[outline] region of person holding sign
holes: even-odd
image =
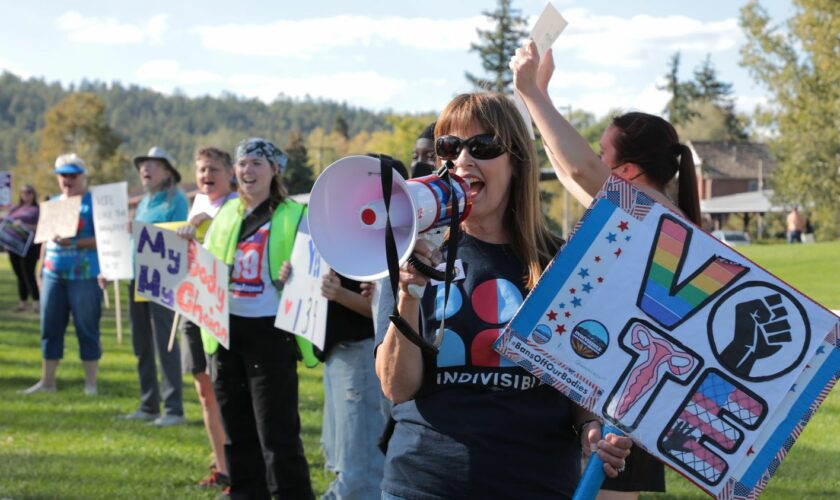
[[[134,294],[135,284],[132,280],[129,307],[133,348],[138,361],[138,369],[141,404],[138,410],[122,417],[129,420],[151,421],[154,426],[163,427],[185,423],[183,414],[180,352],[177,345],[170,352],[167,348],[169,335],[174,318],[174,312],[161,305],[151,302],[137,300]],[[162,147],[152,147],[147,155],[134,158],[134,163],[140,175],[141,183],[147,193],[138,205],[135,215],[135,221],[151,224],[186,220],[189,206],[187,198],[178,186],[181,179],[172,159]],[[158,385],[155,352],[156,350],[162,372],[164,415],[160,415],[161,392]]]
[[[18,283],[19,305],[15,310],[19,312],[26,310],[26,301],[30,296],[32,300],[32,311],[38,312],[39,308],[39,290],[35,274],[35,269],[40,256],[40,244],[31,244],[25,255],[21,256],[9,251],[9,256],[12,268],[16,276]],[[13,206],[6,216],[14,225],[23,227],[30,231],[35,232],[39,216],[39,209],[36,191],[32,185],[26,184],[21,187],[18,205]]]
[[[56,238],[42,246],[42,275],[40,327],[43,364],[41,379],[22,393],[52,392],[56,391],[56,372],[64,350],[64,337],[70,315],[72,314],[85,374],[84,393],[90,395],[97,394],[97,379],[98,361],[101,357],[100,327],[102,292],[97,282],[99,270],[93,221],[92,197],[86,190],[86,164],[76,154],[70,153],[57,157],[54,170],[62,194],[52,200],[81,196],[81,208],[76,236],[69,238]]]
[[[523,98],[542,136],[549,158],[560,181],[581,203],[588,206],[610,175],[616,175],[632,183],[654,199],[699,225],[700,211],[692,153],[688,147],[680,143],[674,127],[661,117],[639,112],[631,112],[615,117],[601,138],[601,152],[598,156],[590,148],[588,144],[554,107],[548,94],[548,84],[554,70],[553,57],[549,50],[540,61],[535,43],[529,39],[511,60],[515,86]],[[611,498],[637,497],[639,491],[665,491],[664,466],[644,450],[634,449],[627,461],[627,467],[617,479],[605,479],[603,488],[611,491]],[[666,187],[679,173],[678,202],[674,202],[666,191]]]
[[[218,405],[208,369],[207,357],[202,344],[200,328],[194,323],[182,318],[181,325],[181,359],[183,371],[192,375],[203,413],[204,424],[214,456],[214,464],[211,468],[211,475],[198,484],[203,487],[225,487],[230,485],[224,451],[225,436]],[[202,242],[206,230],[210,222],[225,202],[238,196],[236,192],[232,191],[233,167],[230,155],[226,152],[213,147],[200,149],[196,155],[196,183],[199,191],[196,195],[188,217],[189,224],[180,227],[176,232],[182,237],[188,240],[195,238]]]
[[[297,344],[293,335],[275,328],[274,323],[280,300],[280,271],[284,262],[289,260],[304,207],[288,198],[280,177],[287,160],[285,153],[264,139],[250,138],[238,143],[234,170],[238,185],[239,198],[227,201],[215,216],[203,244],[211,253],[231,267],[229,312],[229,349],[221,346],[209,332],[202,331],[205,351],[210,354],[214,385],[229,443],[225,447],[230,479],[230,498],[313,498],[308,466],[300,437],[300,421],[298,410]]]
[[[469,182],[473,207],[454,243],[464,276],[452,282],[448,301],[444,304],[444,283],[432,284],[410,264],[400,270],[399,314],[415,331],[422,324],[421,335],[429,342],[443,329],[438,354],[428,354],[392,325],[378,342],[375,367],[385,395],[395,403],[392,412],[396,425],[388,446],[383,483],[383,498],[528,498],[571,497],[579,477],[581,447],[588,451],[595,447],[607,474],[615,475],[629,452],[631,439],[610,434],[601,440],[597,421],[560,393],[498,355],[491,347],[559,247],[560,241],[550,233],[540,212],[536,151],[515,105],[502,94],[477,93],[459,95],[442,111],[435,128],[437,158],[454,162],[455,173]],[[413,254],[427,265],[437,266],[443,256],[420,240]],[[426,287],[420,294],[409,284]]]

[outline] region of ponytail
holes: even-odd
[[[695,167],[691,150],[685,145],[676,143],[675,148],[678,152],[679,158],[679,166],[678,175],[679,179],[678,190],[678,205],[685,217],[697,225],[701,225],[701,216]]]

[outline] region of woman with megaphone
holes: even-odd
[[[550,49],[541,60],[535,43],[530,40],[517,51],[509,64],[514,74],[514,84],[527,106],[542,136],[549,158],[560,181],[583,205],[588,206],[611,175],[616,175],[628,181],[660,203],[681,214],[696,224],[701,224],[694,162],[690,149],[679,141],[678,135],[673,126],[661,117],[641,112],[630,112],[614,117],[600,140],[600,154],[595,153],[584,138],[567,122],[554,106],[548,94],[548,84],[555,68]],[[609,499],[628,499],[637,497],[639,491],[665,491],[664,466],[641,448],[636,448],[627,461],[627,469],[616,479],[607,479],[602,486],[611,492]],[[678,176],[678,194],[676,203],[667,193],[667,185]]]
[[[540,383],[536,377],[498,355],[491,347],[559,247],[560,240],[551,235],[540,212],[536,154],[524,123],[514,104],[503,95],[488,93],[458,95],[441,113],[435,129],[437,159],[452,162],[454,173],[468,181],[473,208],[453,240],[463,271],[452,283],[445,301],[445,284],[432,282],[409,264],[400,269],[399,315],[428,341],[434,338],[443,321],[444,332],[436,355],[429,355],[393,325],[377,342],[376,369],[385,395],[394,403],[392,414],[396,424],[388,445],[383,482],[383,498],[526,498],[571,497],[579,476],[581,447],[597,449],[607,475],[615,475],[629,452],[631,440],[610,434],[601,440],[598,422],[555,389]],[[444,255],[419,240],[413,255],[426,265],[436,266]]]
[[[279,176],[288,161],[285,153],[264,139],[252,138],[238,143],[234,168],[240,197],[226,202],[214,217],[203,245],[223,262],[231,266],[229,305],[230,348],[221,347],[210,334],[202,332],[205,351],[211,354],[211,370],[216,394],[229,443],[225,445],[229,473],[231,498],[313,498],[308,467],[300,437],[300,420],[298,412],[298,380],[296,366],[298,352],[294,335],[274,328],[274,317],[279,305],[278,279],[283,262],[289,259],[297,229],[305,208],[288,198]]]

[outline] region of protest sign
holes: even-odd
[[[10,205],[13,203],[12,188],[12,176],[11,172],[5,171],[0,171],[0,207],[5,207]]]
[[[329,272],[329,268],[318,252],[310,236],[308,225],[308,217],[303,217],[300,223],[290,259],[292,273],[284,286],[275,321],[275,327],[287,331],[304,338],[320,349],[324,346],[328,300],[321,295],[321,285],[323,276]]]
[[[20,256],[25,256],[29,249],[34,237],[34,231],[23,224],[16,225],[12,219],[6,218],[0,221],[0,245],[8,251]]]
[[[40,212],[34,243],[41,243],[52,240],[57,237],[60,238],[71,238],[77,235],[78,230],[81,205],[81,196],[74,196],[63,199],[57,199],[39,204]]]
[[[128,230],[129,224],[127,186],[126,181],[117,183],[95,186],[90,189],[93,202],[93,219],[97,243],[97,253],[101,272],[106,279],[110,280],[133,279],[131,235]]]
[[[134,221],[133,226],[133,237],[135,253],[134,271],[136,278],[136,292],[141,296],[172,310],[210,332],[225,348],[229,348],[229,336],[228,267],[195,241],[185,240],[172,231]]]
[[[494,346],[500,353],[632,437],[634,441],[716,498],[753,498],[759,494],[834,383],[840,369],[840,322],[838,318],[771,274],[618,178],[613,176],[591,206],[572,235]]]

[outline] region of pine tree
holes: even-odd
[[[314,182],[313,173],[309,163],[308,152],[304,140],[299,131],[295,130],[290,135],[289,141],[285,151],[288,156],[288,161],[284,175],[284,183],[289,193],[294,194],[306,193],[310,191]]]
[[[691,82],[680,82],[679,75],[680,60],[681,54],[678,52],[671,57],[665,85],[658,87],[661,90],[665,90],[671,94],[671,97],[663,110],[667,115],[670,122],[675,126],[680,124],[688,122],[698,114],[690,108],[690,104],[692,97],[696,94],[696,90]]]
[[[481,59],[483,68],[490,76],[486,79],[466,72],[465,76],[470,83],[477,88],[505,93],[510,91],[513,78],[509,65],[510,59],[527,35],[527,21],[521,14],[520,10],[511,8],[511,0],[498,0],[498,5],[495,11],[485,11],[481,13],[496,23],[493,30],[484,30],[478,29],[479,43],[471,43],[470,51],[478,52]]]

